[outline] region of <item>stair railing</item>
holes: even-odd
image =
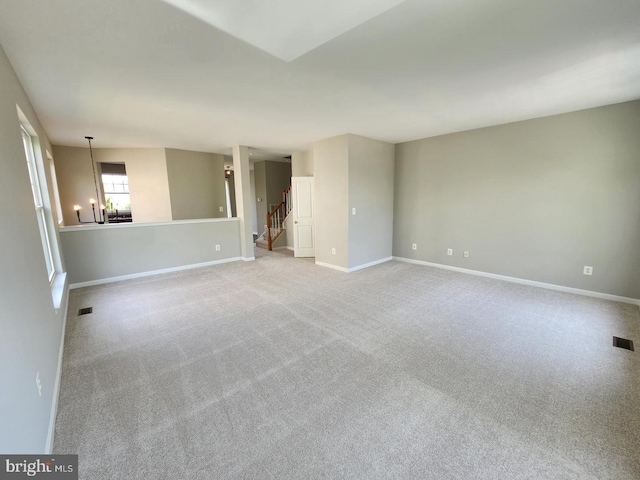
[[[267,213],[266,218],[267,235],[268,250],[271,251],[274,242],[284,230],[284,222],[286,218],[292,210],[291,183],[283,192],[282,197],[282,201],[274,207],[271,211]]]

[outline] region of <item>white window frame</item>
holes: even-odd
[[[48,150],[46,150],[46,153],[49,165],[50,172],[51,178],[51,183],[53,191],[53,196],[56,208],[57,221],[58,225],[63,225],[63,217],[62,210],[59,193],[56,173],[54,160],[52,156]]]
[[[22,136],[28,169],[30,182],[42,245],[44,258],[48,276],[49,282],[52,283],[56,273],[51,238],[47,224],[46,211],[43,199],[44,198],[39,177],[34,146],[33,137],[22,124],[21,127]]]
[[[101,173],[101,181],[103,193],[106,203],[107,195],[127,195],[129,199],[129,203],[131,203],[131,199],[130,194],[128,177],[126,173],[124,174],[119,174]],[[105,176],[116,177],[124,177],[126,180],[126,182],[118,183],[118,185],[122,185],[123,191],[108,190],[106,186],[109,185],[113,186],[116,183],[112,182],[107,182],[105,185]],[[132,209],[118,209],[121,211],[129,211]]]
[[[231,203],[230,195],[230,191],[229,178],[225,178],[225,196],[227,212],[227,218],[231,218],[232,214]]]

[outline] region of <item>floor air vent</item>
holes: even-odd
[[[619,338],[614,336],[613,339],[613,346],[625,349],[632,351],[634,351],[633,341],[628,339]]]
[[[86,307],[88,308],[83,308],[79,309],[78,314],[78,316],[84,315],[92,313],[92,307]]]

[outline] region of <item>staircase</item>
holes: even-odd
[[[256,241],[256,246],[272,251],[273,249],[273,244],[280,235],[285,232],[284,223],[286,218],[292,210],[291,183],[283,192],[281,202],[273,207],[266,215],[266,221],[265,230]]]

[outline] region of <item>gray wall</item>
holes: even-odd
[[[3,226],[0,230],[0,383],[0,453],[44,453],[46,445],[52,410],[67,291],[64,292],[63,305],[57,313],[53,306],[51,289],[48,280],[25,157],[16,105],[22,110],[38,135],[40,154],[46,159],[46,150],[52,151],[50,144],[3,50],[0,49],[0,141],[0,198],[5,207],[3,214]],[[42,387],[42,398],[38,394],[35,379],[39,371]],[[47,183],[51,187],[49,169],[45,168]],[[52,228],[52,235],[56,237],[56,230]]]
[[[640,114],[640,101],[616,105],[404,143],[396,146],[394,237],[394,255],[404,257],[633,298],[640,298]],[[594,267],[593,276],[585,276],[582,272],[585,265]],[[454,256],[446,256],[447,247],[454,250]],[[469,258],[462,258],[464,249],[470,252]],[[419,244],[416,252],[411,249],[411,243]]]
[[[266,192],[268,205],[281,203],[283,191],[291,184],[291,163],[266,161]]]
[[[345,269],[351,269],[392,256],[393,235],[394,167],[395,148],[393,144],[349,134],[314,143],[315,202],[316,212],[315,222],[316,232],[316,261]],[[336,255],[332,254],[332,248],[336,248]],[[356,207],[356,216],[351,212]]]
[[[172,215],[165,152],[164,148],[93,148],[94,158],[98,168],[100,163],[125,163],[130,189],[131,209],[134,222],[154,222],[172,220]],[[53,151],[65,226],[78,225],[77,218],[72,206],[77,203],[82,205],[82,221],[93,219],[88,199],[96,196],[89,149],[63,146],[55,146]],[[93,145],[99,144],[99,140],[95,139]],[[102,185],[98,177],[98,189]],[[103,197],[100,201],[105,202]]]
[[[62,228],[60,234],[62,247],[67,263],[69,280],[71,284],[98,280],[145,272],[239,257],[240,253],[239,219],[214,219],[199,221],[179,221],[156,225],[152,224],[123,224],[104,226],[83,226]],[[220,251],[215,250],[216,243],[222,247]]]
[[[176,220],[208,218],[227,218],[225,186],[224,156],[219,154],[173,149],[165,148],[172,218]],[[219,211],[222,206],[223,212]]]
[[[64,225],[74,225],[78,224],[76,213],[72,207],[76,204],[82,205],[81,215],[82,221],[88,221],[93,218],[89,202],[89,198],[96,198],[96,193],[93,178],[92,166],[90,160],[90,153],[88,148],[65,147],[53,145],[53,152],[60,199],[62,210]],[[97,202],[104,202],[101,197]]]
[[[315,209],[316,261],[348,269],[349,231],[349,196],[348,135],[342,135],[314,143],[314,164],[315,192],[314,205]],[[335,256],[330,252],[333,247],[337,250]]]
[[[282,193],[291,182],[291,164],[283,162],[263,161],[254,163],[254,174],[256,205],[256,213],[258,230],[258,234],[263,234],[266,223],[266,217],[270,204],[279,204],[282,200]],[[256,201],[259,197],[262,201]]]
[[[260,234],[263,232],[259,232],[257,212],[256,188],[255,177],[255,171],[250,169],[250,196],[252,204],[254,207],[252,210],[252,230],[254,234]]]
[[[255,195],[256,199],[255,208],[257,220],[258,235],[261,235],[265,231],[267,208],[268,208],[267,204],[266,171],[266,166],[265,162],[258,162],[254,164],[254,169]]]
[[[292,172],[292,176],[296,177],[303,176],[314,176],[314,154],[313,150],[304,151],[294,152],[292,155],[292,160],[291,164]]]
[[[348,135],[349,159],[349,242],[348,265],[352,268],[387,258],[392,257],[393,232],[394,169],[395,145],[354,135]],[[352,214],[352,208],[356,208],[356,215]]]
[[[92,149],[98,168],[101,163],[124,163],[129,181],[133,219],[135,223],[204,218],[226,218],[226,202],[224,182],[224,156],[219,154],[172,149],[152,148],[97,148]],[[86,221],[92,218],[88,199],[96,196],[88,148],[54,146],[54,156],[65,226],[79,224],[72,205],[79,203],[83,207],[82,219]],[[97,183],[100,189],[100,178]],[[218,211],[223,206],[223,212]]]
[[[96,161],[110,163],[118,159],[124,159],[130,188],[131,210],[134,222],[158,222],[172,219],[165,151],[161,148],[137,148],[133,149],[111,148],[104,148],[95,152]]]

